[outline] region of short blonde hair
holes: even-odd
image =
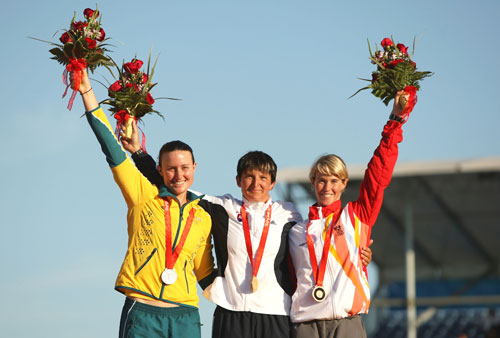
[[[315,179],[318,173],[325,175],[335,175],[343,181],[348,178],[348,174],[346,166],[343,160],[339,156],[332,154],[328,154],[320,157],[312,166],[309,173],[309,178],[312,183]]]

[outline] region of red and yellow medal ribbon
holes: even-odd
[[[171,220],[170,210],[169,205],[167,200],[165,198],[164,203],[165,225],[165,240],[166,244],[165,249],[165,264],[167,269],[173,269],[176,262],[184,245],[195,216],[195,207],[191,208],[189,215],[182,233],[181,237],[174,250],[172,247]]]
[[[331,241],[334,225],[338,222],[338,217],[336,217],[335,222],[333,218],[329,226],[325,239],[320,263],[319,268],[314,247],[314,243],[309,233],[309,229],[311,222],[310,220],[306,227],[306,236],[308,249],[310,257],[311,264],[313,272],[313,277],[317,286],[322,286],[323,284],[326,267],[327,262],[328,258],[329,249],[331,245]]]
[[[256,283],[256,279],[260,266],[262,259],[266,241],[268,236],[269,228],[271,220],[271,212],[273,206],[269,205],[265,213],[265,218],[264,227],[262,231],[260,242],[254,259],[253,253],[252,246],[250,235],[250,231],[248,222],[246,209],[244,204],[241,209],[243,227],[245,239],[246,246],[248,255],[252,268],[252,288],[256,289],[257,285]]]

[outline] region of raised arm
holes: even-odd
[[[361,221],[370,226],[374,225],[382,205],[384,191],[391,181],[392,175],[398,156],[398,145],[403,139],[401,125],[403,110],[399,103],[400,98],[403,94],[402,90],[395,98],[391,115],[389,120],[386,124],[382,133],[382,138],[371,159],[365,172],[364,178],[360,188],[360,194],[358,200],[352,203],[354,213],[359,217]]]
[[[136,121],[133,121],[132,126],[132,133],[130,138],[128,138],[121,132],[121,142],[124,149],[128,151],[131,155],[137,167],[144,176],[153,184],[159,188],[164,183],[163,178],[159,173],[157,169],[157,165],[154,159],[148,154],[141,149],[138,130],[137,126]]]
[[[99,105],[92,88],[89,80],[88,73],[86,69],[84,69],[82,78],[79,87],[79,91],[82,97],[83,102],[86,112],[89,112],[99,107]],[[71,81],[74,82],[74,75],[75,74],[71,73]]]

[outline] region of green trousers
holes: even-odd
[[[165,308],[153,306],[135,301],[129,298],[126,298],[122,311],[120,323],[119,338],[181,338],[201,338],[201,326],[199,313],[197,308],[182,306],[170,308]]]

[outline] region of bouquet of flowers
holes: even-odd
[[[155,101],[150,92],[157,83],[152,83],[152,79],[157,59],[150,72],[150,59],[149,57],[146,72],[142,71],[143,61],[135,58],[129,62],[123,63],[121,68],[115,64],[118,71],[118,79],[108,87],[108,98],[99,103],[110,105],[109,109],[117,121],[116,131],[117,137],[123,126],[125,136],[130,139],[132,132],[132,124],[133,120],[140,121],[142,117],[149,113],[155,113],[162,117],[161,113],[153,109],[153,105]],[[143,132],[142,134],[142,147],[144,150],[145,144],[145,140]]]
[[[59,39],[61,44],[35,39],[40,41],[47,42],[55,47],[48,51],[53,55],[53,59],[66,66],[63,75],[63,83],[67,86],[62,98],[64,98],[70,86],[74,90],[72,95],[68,104],[68,109],[71,110],[74,99],[79,86],[83,69],[88,67],[92,73],[98,66],[105,66],[110,70],[109,66],[113,65],[112,60],[103,53],[110,51],[106,47],[105,38],[106,34],[102,28],[98,9],[94,10],[87,8],[83,13],[86,21],[75,21],[76,15],[76,11],[71,21],[69,29],[62,34]],[[74,80],[72,84],[68,82],[68,72],[74,72]]]
[[[351,97],[364,90],[371,89],[372,94],[379,98],[387,105],[396,95],[398,91],[403,90],[410,96],[407,102],[405,95],[401,96],[400,103],[402,109],[404,109],[403,116],[409,114],[413,108],[416,102],[416,91],[420,89],[419,81],[434,74],[428,71],[417,71],[416,64],[408,53],[408,48],[402,43],[395,44],[393,40],[389,38],[384,38],[381,43],[382,51],[377,49],[373,54],[368,40],[371,62],[377,65],[377,70],[372,73],[372,79],[360,79],[371,83],[367,86],[360,89],[355,93]]]

